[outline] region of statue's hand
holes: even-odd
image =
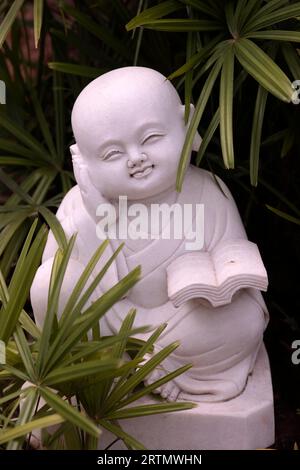
[[[80,189],[82,198],[86,209],[93,220],[97,222],[96,211],[99,204],[103,203],[107,203],[107,201],[102,195],[98,189],[93,184],[89,175],[87,167],[76,143],[70,147],[71,155],[72,153],[73,168],[76,181]]]

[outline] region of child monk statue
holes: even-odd
[[[85,87],[76,100],[72,113],[72,127],[76,143],[71,146],[74,171],[77,183],[64,197],[57,214],[68,238],[76,232],[77,237],[61,291],[60,306],[61,311],[88,261],[101,242],[101,233],[105,232],[110,241],[108,248],[95,269],[95,275],[122,241],[126,244],[90,299],[91,303],[139,264],[142,268],[141,280],[105,315],[100,328],[106,334],[115,334],[131,307],[137,309],[136,326],[167,324],[167,328],[156,343],[156,352],[177,339],[181,344],[147,380],[148,384],[187,363],[192,363],[193,367],[156,391],[168,400],[223,401],[238,396],[244,389],[262,343],[268,315],[261,293],[252,287],[240,289],[228,304],[216,307],[197,299],[189,300],[176,309],[168,296],[167,267],[176,259],[191,250],[212,251],[220,242],[247,238],[233,198],[223,182],[204,170],[188,164],[181,192],[176,191],[177,170],[188,126],[184,119],[185,109],[173,85],[161,74],[151,69],[140,67],[125,67],[102,75]],[[37,324],[43,324],[46,309],[50,275],[57,244],[50,231],[41,266],[36,275],[31,291],[32,304]],[[179,213],[185,217],[190,208],[190,227],[179,237],[176,222]],[[153,206],[169,211],[170,217],[165,217],[161,225],[153,222]],[[198,150],[201,140],[197,133],[192,150]],[[144,217],[135,220],[137,208]],[[149,333],[139,336],[147,340]],[[191,104],[190,117],[195,109]]]

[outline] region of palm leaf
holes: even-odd
[[[234,44],[235,51],[237,58],[241,64],[252,77],[263,87],[275,96],[284,101],[291,102],[293,91],[291,83],[285,74],[265,52],[250,40],[245,38],[242,38],[237,41]]]
[[[232,119],[233,97],[234,67],[234,57],[233,48],[229,47],[225,55],[221,74],[220,93],[219,104],[220,102],[220,128],[221,144],[224,163],[226,168],[234,168],[234,159],[233,138]]]
[[[126,26],[127,31],[131,31],[138,27],[143,26],[145,21],[152,21],[165,16],[178,10],[183,8],[183,5],[179,1],[173,0],[163,2],[156,6],[147,9],[142,12],[132,19]]]
[[[253,117],[252,130],[251,136],[250,155],[250,181],[253,186],[257,186],[258,180],[259,154],[261,142],[261,135],[265,109],[268,91],[259,85],[257,95]]]
[[[220,70],[222,65],[222,61],[217,60],[210,73],[203,87],[195,108],[195,111],[188,129],[179,164],[178,169],[177,175],[176,186],[177,191],[180,191],[183,183],[184,174],[189,160],[194,138],[200,121],[211,92]]]
[[[11,27],[24,2],[24,0],[15,0],[12,4],[4,19],[1,24],[0,33],[0,46],[1,48]]]
[[[34,8],[33,12],[34,20],[34,32],[35,46],[37,49],[40,37],[42,24],[43,14],[44,0],[34,0]]]
[[[44,387],[40,387],[39,391],[41,395],[50,407],[51,407],[63,418],[83,430],[98,438],[101,432],[99,428],[86,416],[76,410],[73,406],[69,404],[64,400],[48,388]]]
[[[172,412],[188,410],[196,407],[195,403],[185,402],[171,402],[173,403],[168,403],[150,404],[131,407],[109,413],[106,415],[106,419],[113,420],[126,419],[147,416],[155,414],[159,414],[168,412]]]
[[[90,67],[88,66],[69,63],[57,62],[49,62],[48,65],[49,68],[56,71],[61,72],[68,74],[86,77],[91,78],[96,78],[109,70],[108,68],[102,68]]]
[[[6,431],[0,433],[0,444],[3,444],[9,441],[17,439],[26,435],[37,429],[41,429],[46,428],[62,423],[64,420],[64,418],[58,414],[52,414],[42,418],[35,419],[24,424],[16,426],[15,428],[6,430]]]

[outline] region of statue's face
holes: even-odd
[[[88,167],[90,177],[95,187],[108,199],[116,199],[121,195],[125,195],[132,200],[144,199],[158,194],[171,188],[175,188],[177,169],[186,133],[186,128],[184,122],[184,109],[175,94],[164,96],[163,87],[147,86],[147,90],[134,90],[116,91],[117,97],[108,96],[103,94],[99,103],[99,94],[95,93],[94,101],[89,96],[90,103],[83,101],[84,115],[77,108],[77,114],[82,121],[81,127],[76,135],[77,143]]]

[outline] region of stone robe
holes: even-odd
[[[94,294],[92,300],[108,289],[139,264],[142,268],[141,280],[133,287],[126,297],[115,304],[102,321],[101,327],[105,334],[117,333],[125,316],[132,307],[137,308],[136,326],[150,325],[154,328],[163,323],[168,323],[167,327],[156,343],[155,352],[174,341],[179,340],[180,345],[147,380],[148,384],[169,372],[188,363],[193,363],[192,368],[158,390],[161,395],[169,400],[184,399],[195,401],[224,401],[239,395],[245,387],[263,340],[263,333],[268,320],[268,313],[260,292],[254,289],[244,289],[235,294],[230,304],[215,308],[196,299],[188,302],[176,309],[168,299],[166,267],[176,258],[184,254],[186,250],[184,238],[167,240],[161,239],[151,241],[138,251],[125,247],[104,277],[101,284]],[[182,190],[176,202],[180,204],[204,204],[204,251],[211,251],[222,240],[246,238],[246,234],[234,201],[228,189],[220,179],[216,182],[209,172],[190,166],[186,174]],[[61,299],[61,308],[70,291],[70,286],[74,285],[88,261],[100,243],[96,235],[95,223],[85,209],[78,186],[74,186],[65,197],[57,213],[68,237],[77,231],[78,235],[72,256],[72,262],[67,271],[68,280],[63,284]],[[54,255],[57,245],[51,232],[43,255],[43,263],[37,274],[36,282],[43,282],[45,292]],[[42,324],[45,307],[45,302],[41,288],[39,294],[33,293],[32,302],[37,321]],[[95,270],[99,270],[119,245],[119,241],[113,240]],[[143,334],[139,338],[146,339],[150,334]],[[197,229],[193,220],[193,230]]]

